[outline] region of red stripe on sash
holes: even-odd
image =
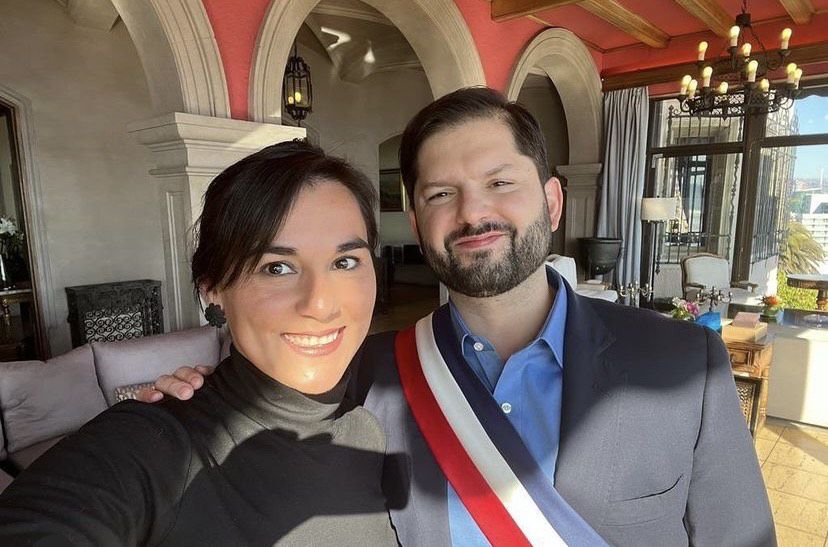
[[[495,547],[527,546],[531,545],[479,471],[465,450],[446,419],[428,384],[421,367],[416,346],[415,327],[398,332],[395,342],[396,360],[403,390],[417,424],[440,467],[458,494],[463,503],[490,543]]]

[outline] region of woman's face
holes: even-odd
[[[218,303],[225,310],[235,346],[247,359],[272,378],[303,393],[316,394],[328,391],[336,385],[368,332],[376,294],[375,276],[366,228],[358,203],[349,190],[335,181],[320,181],[300,193],[283,226],[254,270],[227,289],[211,293],[211,301]]]

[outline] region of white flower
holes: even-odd
[[[2,217],[0,217],[0,234],[6,234],[12,236],[17,232],[17,228],[13,220],[13,219]]]

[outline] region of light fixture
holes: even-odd
[[[700,75],[697,80],[686,74],[682,80],[678,99],[682,111],[699,117],[737,117],[757,113],[772,113],[784,108],[790,108],[800,93],[799,85],[803,71],[791,62],[786,67],[786,82],[774,84],[765,76],[783,66],[790,52],[789,46],[792,33],[791,28],[785,28],[780,35],[780,49],[776,52],[768,52],[751,25],[751,17],[748,11],[747,0],[743,0],[742,11],[736,18],[735,25],[730,29],[726,50],[730,57],[705,61],[709,45],[706,41],[699,43],[697,59]],[[714,77],[721,81],[717,85],[713,81]],[[758,49],[750,42],[758,43]]]
[[[299,125],[312,110],[313,97],[311,75],[309,66],[298,54],[297,46],[294,41],[293,53],[287,62],[284,75],[282,95],[285,109],[288,113]]]
[[[640,217],[642,222],[647,223],[651,225],[651,244],[648,267],[649,273],[649,278],[646,286],[649,290],[648,298],[652,299],[654,295],[654,284],[656,272],[656,266],[659,262],[660,244],[657,248],[657,244],[661,238],[661,230],[665,222],[679,218],[678,210],[680,206],[679,201],[674,197],[662,198],[664,197],[644,197],[641,201]]]

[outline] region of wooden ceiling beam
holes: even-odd
[[[602,88],[604,92],[627,88],[651,85],[664,83],[675,82],[678,90],[680,79],[686,74],[697,75],[700,69],[695,61],[686,63],[622,73],[603,77]],[[799,46],[790,50],[790,54],[786,57],[785,62],[794,62],[800,65],[823,62],[828,60],[828,42]],[[768,51],[772,56],[776,51]]]
[[[499,22],[537,13],[545,10],[552,9],[578,2],[578,0],[492,0],[491,7],[491,18],[495,21]]]
[[[815,11],[811,0],[780,0],[780,2],[788,13],[793,21],[797,24],[805,24],[809,23]]]
[[[686,11],[704,23],[707,27],[718,35],[724,37],[729,36],[729,30],[734,24],[734,19],[720,5],[717,0],[676,0],[677,3]]]
[[[627,34],[654,48],[665,48],[669,40],[669,36],[651,23],[637,14],[630,11],[615,0],[583,0],[578,5],[611,24]]]

